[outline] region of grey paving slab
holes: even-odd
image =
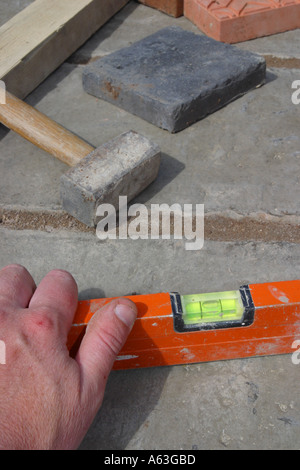
[[[157,126],[172,132],[180,131],[219,109],[235,99],[264,83],[266,66],[265,61],[261,56],[221,43],[210,38],[189,32],[177,26],[172,26],[163,29],[130,46],[119,50],[86,66],[83,75],[83,89],[92,95],[105,100],[139,116]]]
[[[66,63],[29,97],[28,101],[97,147],[123,132],[133,129],[158,143],[164,153],[159,179],[138,199],[146,204],[184,202],[205,203],[206,211],[230,211],[241,214],[263,212],[299,215],[299,108],[291,103],[291,83],[299,78],[299,70],[269,69],[267,84],[177,135],[172,135],[112,105],[89,96],[83,92],[81,82],[83,66],[79,65],[92,57],[102,56],[126,46],[166,26],[177,24],[190,31],[198,30],[183,17],[177,20],[132,1]],[[290,355],[182,366],[113,372],[110,377],[103,405],[80,449],[187,449],[299,449],[300,430],[299,367],[293,364]],[[201,252],[186,252],[182,241],[120,241],[100,242],[95,235],[64,231],[13,231],[0,227],[0,267],[12,262],[24,264],[32,273],[38,283],[50,269],[61,268],[72,272],[78,283],[80,298],[85,298],[175,290],[185,293],[206,292],[210,290],[239,288],[240,283],[285,280],[299,278],[300,245],[283,243],[235,243],[205,242]],[[68,167],[11,133],[0,130],[0,205],[46,210],[61,208],[59,196],[59,179]],[[238,47],[277,56],[298,57],[299,30],[239,44]],[[26,2],[13,1],[0,4],[1,18],[13,16]]]
[[[299,366],[292,364],[291,355],[279,356],[170,367],[115,372],[111,374],[102,407],[80,448],[109,450],[126,449],[183,449],[187,450],[208,449],[299,449],[300,427]],[[177,290],[183,293],[204,292],[237,288],[242,283],[296,279],[299,273],[300,251],[299,245],[287,244],[205,242],[203,249],[197,252],[187,252],[182,240],[117,240],[101,242],[92,234],[73,233],[61,231],[48,233],[33,231],[15,231],[0,229],[1,246],[0,255],[0,266],[13,262],[21,263],[29,269],[38,283],[50,269],[58,268],[66,269],[72,273],[77,281],[81,298],[85,298]]]
[[[219,211],[230,210],[243,214],[265,212],[280,215],[286,214],[299,215],[299,119],[299,107],[292,104],[291,98],[293,81],[299,78],[297,69],[268,69],[267,84],[241,98],[177,135],[172,135],[106,102],[87,95],[82,88],[83,65],[66,63],[55,72],[29,97],[28,101],[42,111],[97,147],[122,133],[132,129],[148,137],[161,147],[163,154],[161,169],[157,181],[139,196],[139,201],[148,204],[165,202],[170,204],[177,201],[183,202],[204,203],[207,211]],[[68,167],[13,133],[0,128],[0,205],[21,207],[45,210],[60,209],[59,180]],[[86,57],[108,54],[167,26],[175,24],[194,32],[198,30],[184,17],[175,19],[135,2],[131,2],[101,29],[77,54]],[[279,55],[285,46],[294,52],[298,30],[262,39],[271,44],[275,41]],[[253,44],[260,39],[238,45],[259,52]]]
[[[136,41],[140,40],[153,33],[165,27],[176,25],[183,27],[187,30],[196,32],[202,34],[194,25],[183,16],[176,19],[170,16],[163,14],[155,9],[144,6],[135,1],[132,1],[127,5],[111,20],[102,28],[84,45],[72,56],[71,61],[83,62],[93,58],[101,57],[111,53],[123,47],[129,46]]]
[[[87,289],[98,289],[100,294],[108,297],[136,292],[141,294],[149,292],[168,292],[173,290],[188,294],[217,289],[226,290],[238,288],[240,284],[281,280],[296,279],[299,274],[300,248],[298,244],[228,243],[205,241],[203,250],[186,251],[184,240],[117,240],[101,241],[93,234],[53,230],[48,233],[36,231],[14,231],[0,228],[1,238],[0,266],[15,262],[23,263],[31,271],[38,282],[49,269],[59,268],[69,270],[77,280],[81,297]]]
[[[237,44],[238,47],[244,49],[255,52],[265,55],[272,55],[276,57],[287,58],[300,58],[299,48],[296,46],[300,39],[300,29],[295,30],[286,32],[252,40]]]
[[[132,1],[117,15],[94,35],[92,39],[88,42],[74,54],[73,58],[82,61],[87,60],[91,58],[102,57],[143,38],[167,26],[177,25],[189,31],[202,35],[204,34],[184,16],[175,19],[156,10],[145,6]],[[237,47],[261,54],[272,55],[279,57],[291,57],[300,58],[298,43],[300,39],[300,29],[296,30],[290,31],[236,44]]]
[[[126,449],[129,456],[131,450],[184,450],[190,453],[201,450],[220,450],[299,449],[299,402],[298,395],[295,391],[299,380],[299,366],[293,365],[289,356],[260,358],[160,369],[113,373],[110,377],[103,406],[80,449],[102,449],[109,450]]]
[[[272,69],[268,71],[266,85],[249,93],[210,116],[179,133],[172,135],[117,107],[88,95],[83,91],[81,82],[83,67],[65,64],[28,98],[30,103],[80,136],[96,147],[131,129],[140,133],[159,145],[163,153],[161,167],[158,178],[148,189],[139,196],[139,203],[204,203],[207,211],[222,211],[230,209],[241,214],[264,212],[280,215],[287,214],[299,215],[300,188],[299,183],[299,107],[291,103],[292,83],[298,76],[297,69]],[[11,132],[6,133],[1,129],[0,152],[0,204],[47,209],[60,208],[59,179],[68,167]]]

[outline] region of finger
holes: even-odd
[[[36,288],[35,282],[30,274],[25,267],[17,264],[13,264],[5,267],[0,271],[0,292],[1,306],[4,308],[27,308],[31,298]]]
[[[125,342],[131,330],[137,315],[137,309],[134,303],[128,299],[122,298],[111,302],[95,313],[87,328],[86,332],[76,356],[76,360],[81,368],[82,380],[82,390],[83,396],[90,404],[93,403],[96,408],[101,404],[106,383],[109,374],[118,354]]]
[[[49,312],[53,315],[57,316],[64,335],[67,336],[71,326],[78,303],[78,290],[76,282],[70,273],[62,270],[53,270],[45,276],[38,286],[29,304],[29,309],[33,311],[42,312]]]

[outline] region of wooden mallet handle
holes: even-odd
[[[70,166],[75,166],[81,159],[85,157],[95,149],[84,141],[31,106],[7,92],[6,93],[6,104],[0,104],[0,122],[40,148],[51,154]]]

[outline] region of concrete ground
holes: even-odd
[[[38,282],[52,268],[68,269],[76,278],[81,298],[124,295],[132,293],[171,292],[192,293],[234,289],[245,283],[299,279],[300,249],[300,186],[299,182],[300,144],[299,126],[300,106],[292,103],[292,82],[300,79],[299,30],[238,44],[241,48],[264,54],[268,62],[267,83],[178,134],[172,135],[116,107],[84,93],[81,82],[83,67],[89,60],[102,56],[134,42],[166,26],[176,24],[190,31],[202,34],[184,17],[175,19],[132,1],[28,97],[27,101],[91,143],[97,146],[130,129],[136,130],[159,144],[162,150],[162,164],[158,179],[135,200],[148,206],[152,203],[205,204],[205,245],[200,251],[185,251],[185,240],[113,240],[100,242],[92,230],[88,230],[62,212],[59,196],[59,178],[68,167],[0,126],[0,266],[15,262],[25,265]],[[110,377],[103,405],[80,448],[113,450],[122,449],[176,450],[219,449],[300,449],[300,366],[294,365],[288,355],[180,366],[113,372]],[[11,1],[0,6],[2,24],[30,1]]]

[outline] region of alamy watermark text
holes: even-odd
[[[292,89],[296,89],[295,90],[292,94],[291,99],[293,104],[296,105],[300,104],[300,80],[294,80],[292,84]]]
[[[142,204],[133,204],[128,209],[126,196],[119,196],[119,207],[116,209],[112,204],[102,204],[98,206],[96,214],[100,219],[97,225],[96,232],[97,237],[101,240],[112,239],[119,239],[123,240],[129,238],[133,240],[142,239],[146,240],[149,239],[153,240],[158,239],[166,240],[172,237],[176,240],[186,239],[185,250],[201,250],[204,244],[204,204],[184,204],[182,205],[175,203],[171,205],[165,204],[153,204],[148,208]]]

